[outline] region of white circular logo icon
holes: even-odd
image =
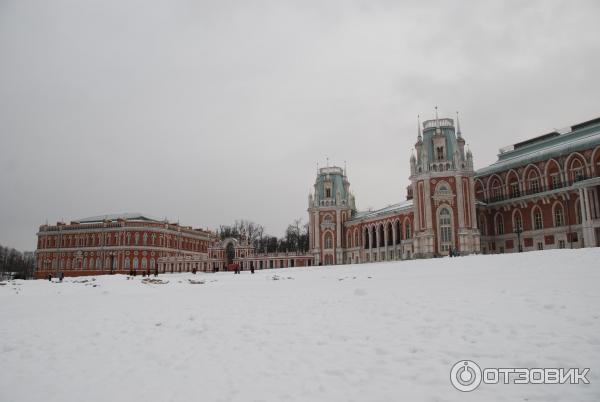
[[[482,372],[479,366],[475,362],[468,360],[461,360],[452,367],[450,375],[450,379],[453,386],[460,391],[464,392],[468,392],[472,391],[478,387],[482,380]]]

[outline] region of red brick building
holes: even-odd
[[[478,224],[481,232],[482,252],[508,252],[555,248],[570,248],[600,246],[600,205],[599,201],[600,179],[600,119],[596,119],[575,125],[567,129],[546,134],[502,149],[497,162],[478,171],[475,182],[475,191],[478,202]]]
[[[466,148],[458,120],[437,117],[419,124],[414,153],[410,160],[411,173],[406,200],[376,211],[357,211],[345,169],[333,166],[318,170],[313,192],[309,196],[310,249],[316,265],[323,265],[432,257],[456,252],[461,254],[524,251],[553,248],[600,246],[600,118],[503,148],[494,164],[477,171],[473,170],[473,155]]]
[[[159,258],[170,256],[200,256],[207,253],[211,238],[209,232],[156,219],[140,214],[121,214],[100,216],[76,220],[67,224],[59,222],[55,225],[42,225],[39,229],[36,256],[36,278],[45,278],[50,274],[55,276],[62,272],[67,276],[94,275],[113,273],[123,273],[152,271],[157,268],[157,262]]]
[[[210,232],[150,218],[141,214],[128,214],[95,217],[39,228],[36,256],[37,266],[36,276],[41,278],[62,272],[70,276],[137,272],[157,270],[161,272],[220,271],[237,264],[243,269],[256,269],[369,262],[431,257],[450,254],[497,253],[559,248],[595,247],[600,245],[600,118],[582,123],[503,148],[494,164],[475,171],[471,152],[466,149],[458,120],[438,117],[418,124],[417,139],[410,161],[410,174],[406,200],[375,211],[358,211],[345,169],[335,166],[318,169],[313,191],[308,198],[309,254],[257,254],[247,242],[230,239],[219,241]]]

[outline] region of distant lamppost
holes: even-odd
[[[516,232],[518,239],[518,252],[522,252],[523,250],[521,243],[520,236],[520,235],[523,231],[521,227],[517,227],[514,231],[515,234]]]

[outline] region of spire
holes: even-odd
[[[421,127],[420,120],[420,115],[417,116],[418,120],[418,140],[419,142],[422,141]]]
[[[456,113],[456,118],[457,130],[457,134],[458,138],[462,138],[462,135],[460,127],[459,118],[459,114],[457,110]]]

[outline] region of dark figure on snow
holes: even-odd
[[[61,272],[59,278],[60,282],[62,282],[64,278],[64,272]]]
[[[252,264],[250,268],[251,274],[254,274],[255,270],[253,265]]]
[[[155,277],[159,276],[158,275],[158,270],[156,267],[154,274]]]
[[[51,281],[52,280],[52,276],[50,273],[48,276],[48,280]]]

